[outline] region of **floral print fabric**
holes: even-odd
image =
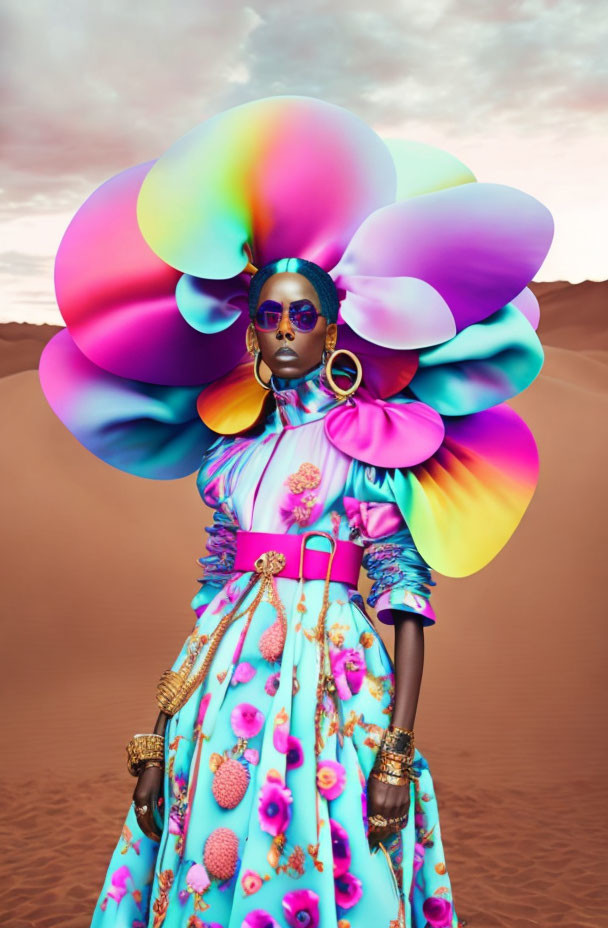
[[[394,667],[357,591],[331,581],[323,634],[336,690],[316,696],[319,671],[318,617],[322,606],[323,581],[275,578],[272,591],[251,611],[257,589],[245,592],[251,574],[232,573],[236,529],[299,533],[315,528],[365,545],[377,594],[394,596],[398,608],[420,611],[413,599],[427,603],[429,575],[388,492],[385,475],[343,455],[324,437],[323,416],[337,401],[323,387],[317,371],[300,382],[276,389],[277,408],[258,431],[235,439],[219,439],[205,457],[197,481],[203,499],[216,509],[200,588],[192,601],[197,622],[172,666],[177,670],[189,649],[197,646],[202,661],[217,623],[238,604],[237,617],[223,635],[204,681],[166,726],[164,827],[160,845],[142,835],[131,806],[95,909],[91,928],[366,928],[371,924],[384,928],[454,928],[457,924],[443,852],[435,793],[427,762],[417,749],[415,759],[416,781],[410,785],[410,814],[405,828],[373,854],[368,843],[367,780],[391,713],[394,690]],[[286,618],[286,635],[277,635],[281,610]],[[388,508],[364,512],[352,502]],[[377,546],[383,544],[391,557],[378,559]],[[312,537],[312,544],[326,547],[326,540]]]

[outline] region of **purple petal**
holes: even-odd
[[[444,342],[456,335],[456,326],[448,305],[436,290],[426,282],[412,277],[393,277],[340,275],[336,277],[332,274],[337,287],[347,291],[340,308],[342,318],[357,334],[371,342],[394,349],[415,349]]]
[[[548,251],[553,235],[553,220],[548,210],[536,199],[514,188],[492,184],[468,183],[393,204],[377,210],[364,221],[353,237],[340,262],[331,272],[333,278],[355,275],[376,275],[388,277],[415,277],[425,281],[436,289],[448,304],[459,330],[490,315],[518,295],[539,269]]]
[[[338,349],[344,348],[356,354],[362,364],[364,384],[373,395],[385,398],[400,392],[410,383],[416,372],[418,365],[418,352],[411,350],[392,350],[361,338],[347,324],[341,324],[338,330]]]

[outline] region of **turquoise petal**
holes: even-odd
[[[183,274],[176,285],[175,296],[179,312],[190,326],[200,332],[208,334],[214,334],[225,330],[244,312],[249,308],[245,285],[241,277],[218,281],[199,278],[188,274]]]
[[[463,330],[450,340],[440,345],[420,352],[418,370],[410,385],[411,390],[418,398],[444,415],[464,415],[479,412],[494,406],[516,395],[529,386],[541,370],[544,358],[542,346],[532,326],[515,306],[508,304],[486,319]]]

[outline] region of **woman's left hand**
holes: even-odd
[[[404,828],[410,805],[410,791],[409,784],[401,786],[395,786],[383,782],[370,775],[367,786],[367,805],[368,819],[375,815],[380,815],[387,819],[402,819]],[[401,829],[397,823],[383,828],[374,827],[370,822],[369,833],[370,844],[375,845]]]

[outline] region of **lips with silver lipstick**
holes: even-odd
[[[296,352],[286,346],[282,346],[274,353],[274,357],[278,359],[293,360],[299,358]]]

